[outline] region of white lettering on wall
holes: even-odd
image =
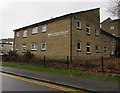
[[[50,33],[49,32],[48,37],[53,36],[67,36],[68,35],[68,31],[63,31],[65,32],[56,32]]]

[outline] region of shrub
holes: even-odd
[[[16,63],[16,59],[17,55],[16,51],[9,50],[7,54],[8,57],[6,58],[10,61],[15,61]]]
[[[27,62],[30,62],[28,61],[34,57],[34,56],[33,52],[32,54],[31,51],[28,51],[24,53],[24,55],[27,59]]]
[[[9,50],[7,54],[8,54],[9,57],[17,56],[17,55],[16,51]]]

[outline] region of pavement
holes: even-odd
[[[21,75],[28,77],[30,77],[45,81],[49,82],[53,82],[53,83],[65,85],[78,88],[81,89],[89,90],[90,91],[118,91],[118,93],[120,93],[120,87],[119,83],[110,82],[106,81],[97,80],[85,78],[77,77],[70,76],[58,74],[49,73],[45,72],[35,71],[22,69],[7,67],[2,67],[2,71],[3,71],[16,74]],[[116,92],[112,92],[114,93]]]

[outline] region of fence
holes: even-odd
[[[13,57],[9,57],[5,56],[1,59],[3,59],[3,62],[17,62],[22,63],[37,64],[47,66],[53,67],[61,69],[66,69],[77,70],[84,71],[97,72],[101,72],[116,73],[120,74],[120,58],[115,57],[105,58],[103,56],[98,58],[99,57],[94,57],[90,58],[82,57],[83,58],[72,57],[72,60],[74,61],[70,62],[70,57],[68,56],[42,56],[38,57],[34,56],[32,59],[28,60],[23,56]]]

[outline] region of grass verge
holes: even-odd
[[[0,66],[13,67],[22,69],[26,69],[30,70],[39,71],[53,73],[66,75],[73,76],[81,77],[94,79],[99,80],[107,81],[118,82],[119,81],[119,77],[115,76],[106,75],[106,76],[103,75],[93,74],[86,72],[71,70],[59,69],[50,67],[46,67],[39,65],[25,64],[21,63],[17,63],[9,62],[10,63],[6,62],[0,62]]]

